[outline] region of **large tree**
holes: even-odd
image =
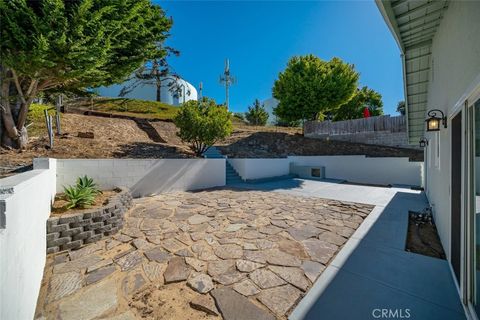
[[[148,60],[165,56],[167,52],[162,45],[167,36],[172,23],[161,8],[146,0],[0,0],[1,41],[0,82],[0,108],[1,112],[0,131],[3,146],[23,148],[28,140],[25,124],[29,106],[39,93],[52,90],[71,91],[123,82],[127,76],[144,64]]]
[[[127,84],[121,89],[119,96],[124,97],[126,96],[138,87],[147,86],[154,86],[156,90],[156,101],[161,102],[161,90],[164,86],[172,93],[174,97],[178,98],[192,95],[189,89],[183,87],[186,86],[182,83],[180,75],[172,71],[171,67],[167,61],[167,56],[161,58],[157,58],[148,62],[133,73],[126,81]],[[178,56],[179,52],[169,47],[166,47],[169,53]]]
[[[333,120],[336,121],[354,119],[363,118],[365,106],[368,108],[371,116],[377,116],[383,114],[383,105],[382,98],[381,94],[365,86],[360,89],[357,89],[355,93],[351,99],[346,103],[342,105],[336,110],[333,113]]]
[[[323,117],[324,115],[332,112],[350,100],[354,93],[357,86],[359,75],[355,70],[353,65],[344,62],[338,58],[334,58],[329,61],[324,61],[313,55],[308,55],[304,56],[296,56],[290,59],[285,70],[281,72],[273,87],[273,96],[280,101],[274,112],[279,117],[286,121],[311,120],[315,120]]]

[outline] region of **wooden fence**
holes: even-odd
[[[405,116],[399,116],[391,117],[388,115],[380,116],[365,118],[341,121],[334,122],[330,121],[309,121],[305,123],[305,134],[326,135],[332,135],[351,134],[365,132],[385,131],[390,132],[406,132],[406,120]]]

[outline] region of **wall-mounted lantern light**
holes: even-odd
[[[428,111],[427,116],[428,114],[428,118],[425,120],[427,125],[427,131],[439,131],[440,129],[440,125],[442,124],[446,129],[447,127],[447,119],[443,112],[441,110],[437,109],[433,109],[433,110]]]
[[[419,146],[422,148],[426,148],[424,147],[428,146],[428,140],[424,137],[419,141]]]

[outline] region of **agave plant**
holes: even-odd
[[[80,189],[90,189],[92,193],[97,194],[101,193],[96,184],[95,184],[93,179],[85,175],[85,176],[82,177],[78,177],[76,183],[76,187]]]
[[[93,192],[91,188],[80,188],[77,186],[72,186],[68,187],[64,187],[64,192],[66,197],[68,201],[66,208],[69,209],[80,207],[82,208],[90,206],[94,203],[96,193]]]

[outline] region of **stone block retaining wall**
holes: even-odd
[[[56,217],[50,217],[47,221],[47,253],[52,253],[79,248],[83,245],[97,241],[104,237],[115,233],[122,228],[124,220],[124,215],[132,205],[132,196],[128,188],[123,187],[119,193],[113,196],[105,206],[82,212]]]

